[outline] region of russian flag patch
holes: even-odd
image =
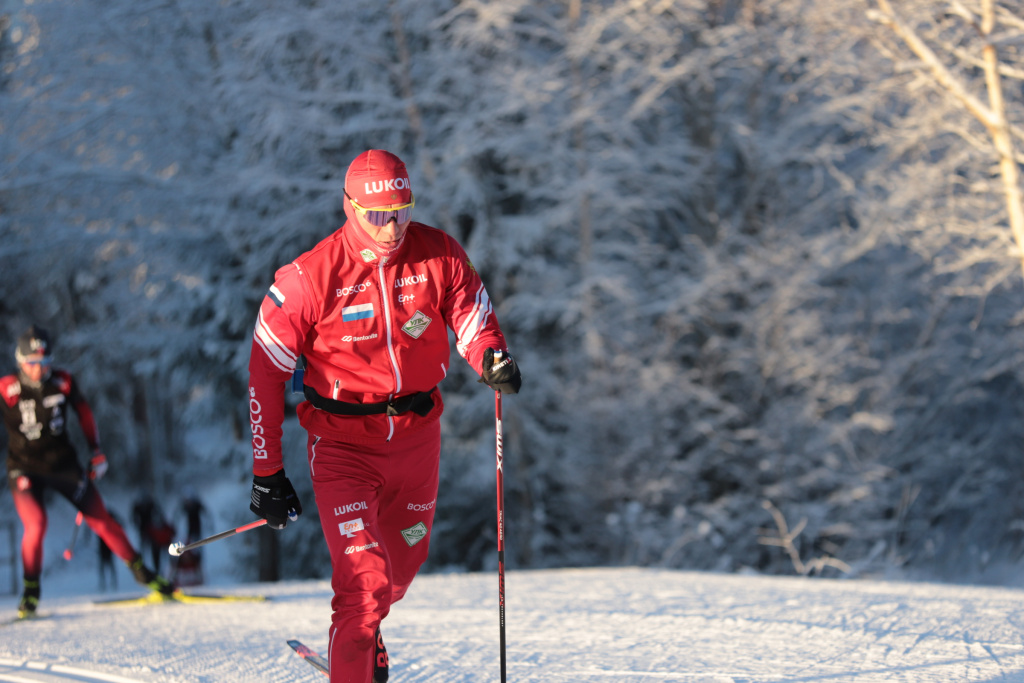
[[[342,308],[342,318],[344,322],[349,322],[374,317],[374,310],[373,303],[367,303]]]

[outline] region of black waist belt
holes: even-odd
[[[394,416],[411,411],[425,417],[434,408],[434,403],[431,397],[431,391],[412,394],[395,398],[391,402],[369,403],[349,403],[322,397],[311,386],[303,385],[303,394],[309,402],[317,408],[336,415],[345,415],[362,416],[380,414]]]

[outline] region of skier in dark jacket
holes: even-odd
[[[7,474],[16,509],[24,528],[21,550],[23,567],[24,589],[18,608],[19,618],[34,616],[39,599],[43,556],[43,543],[47,522],[43,491],[53,488],[83,513],[85,522],[129,567],[138,582],[165,595],[173,593],[173,585],[144,565],[141,557],[127,538],[123,529],[109,514],[94,483],[107,471],[107,459],[100,449],[97,429],[91,409],[70,372],[52,367],[50,338],[45,330],[33,325],[18,338],[16,349],[17,373],[0,377],[0,409],[8,435]],[[92,452],[88,467],[83,470],[66,430],[69,406],[76,412],[81,429]]]

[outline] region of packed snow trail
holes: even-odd
[[[696,683],[743,683],[766,682],[891,683],[1024,681],[1024,590],[855,580],[809,579],[635,569],[571,569],[509,572],[506,577],[509,683],[652,683],[657,680]],[[325,678],[292,652],[286,641],[295,637],[317,651],[325,651],[331,590],[325,580],[217,587],[220,592],[268,595],[269,601],[108,607],[93,604],[96,594],[48,598],[44,589],[42,608],[49,618],[0,627],[0,683],[42,680],[229,683],[319,681]],[[481,683],[499,680],[497,578],[495,573],[421,575],[382,626],[394,683]],[[27,668],[13,669],[10,662],[29,662],[59,675],[59,666],[74,670],[78,678],[32,678]],[[13,612],[16,599],[0,597],[0,612]]]

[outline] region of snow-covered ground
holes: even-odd
[[[858,580],[810,579],[627,568],[510,571],[507,576],[508,681],[739,683],[767,681],[889,682],[1024,681],[1024,590]],[[330,591],[325,581],[286,581],[273,584],[241,584],[206,587],[217,592],[268,595],[269,602],[133,607],[96,606],[92,601],[102,594],[69,591],[43,600],[42,610],[49,618],[0,627],[0,682],[55,681],[157,682],[279,682],[327,680],[292,652],[285,641],[296,637],[320,652],[326,646]],[[381,629],[391,657],[393,683],[434,682],[476,683],[499,680],[497,577],[492,573],[420,575],[406,599],[396,605]],[[12,615],[16,600],[0,597],[0,613]]]

